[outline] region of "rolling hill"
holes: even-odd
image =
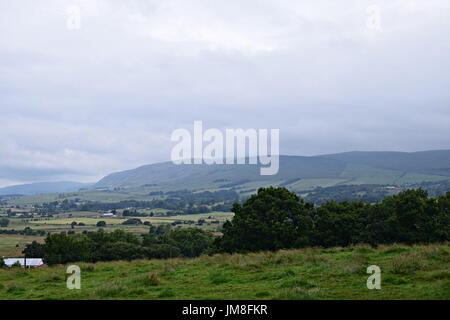
[[[439,181],[450,179],[450,150],[407,153],[403,152],[352,152],[308,157],[298,156],[280,156],[280,169],[277,175],[271,176],[260,176],[258,165],[175,165],[169,162],[147,165],[134,169],[111,174],[105,177],[92,187],[96,189],[134,189],[139,188],[161,190],[214,190],[234,187],[239,190],[254,190],[259,187],[267,185],[278,185],[285,186],[298,191],[310,189],[319,186],[328,186],[352,184],[381,184],[404,185],[426,182]]]
[[[280,168],[278,174],[273,176],[261,176],[259,165],[178,165],[168,162],[147,165],[134,169],[113,173],[92,185],[75,182],[48,182],[28,184],[0,188],[0,196],[9,195],[25,195],[29,202],[52,201],[58,193],[73,193],[73,197],[80,197],[87,200],[100,200],[105,201],[137,199],[145,200],[151,191],[172,191],[185,189],[191,191],[228,189],[232,188],[242,195],[251,194],[260,187],[272,185],[286,187],[295,192],[301,192],[319,187],[328,187],[350,185],[390,185],[407,186],[427,182],[450,181],[450,150],[407,153],[403,152],[352,152],[306,157],[302,156],[280,156]]]
[[[90,184],[81,183],[77,182],[71,182],[64,181],[60,182],[44,182],[27,184],[17,185],[0,188],[0,195],[34,195],[50,193],[63,192],[72,192],[77,191],[82,188],[86,188],[90,186]]]

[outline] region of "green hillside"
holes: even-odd
[[[350,152],[321,156],[318,157],[321,158],[337,160],[342,161],[348,164],[355,164],[364,165],[376,168],[406,172],[415,172],[429,175],[450,176],[450,150],[435,150],[433,151],[425,151],[408,153],[404,152]]]
[[[366,246],[358,246],[345,248],[286,250],[277,252],[266,252],[246,254],[203,256],[193,259],[141,260],[130,262],[114,262],[91,264],[80,263],[81,271],[81,290],[67,290],[66,285],[66,266],[59,266],[25,270],[20,268],[0,269],[0,299],[261,299],[450,299],[450,247],[447,243],[441,245],[411,246],[393,245],[374,248]],[[369,276],[366,272],[369,265],[378,265],[381,269],[381,290],[368,290],[366,284]]]
[[[83,188],[87,188],[90,187],[90,184],[81,183],[77,182],[69,182],[62,181],[60,182],[44,182],[27,184],[17,185],[1,188],[0,189],[0,195],[33,195],[49,193],[60,192],[73,192]]]
[[[251,191],[263,186],[272,185],[280,185],[290,187],[295,190],[303,190],[318,186],[324,187],[345,184],[394,184],[399,185],[438,181],[450,179],[450,151],[428,151],[412,153],[392,152],[353,152],[330,155],[309,157],[291,156],[280,156],[280,171],[275,176],[260,176],[258,165],[175,165],[170,162],[144,166],[136,169],[111,174],[100,180],[93,188],[133,188],[145,186],[151,189],[167,190],[186,189],[194,190],[232,188]]]

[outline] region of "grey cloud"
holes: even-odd
[[[170,133],[178,127],[191,128],[194,120],[203,120],[207,127],[281,128],[281,152],[291,154],[312,154],[354,150],[414,150],[449,148],[450,92],[450,44],[446,41],[450,28],[448,1],[389,0],[377,1],[381,15],[381,31],[367,30],[367,8],[373,1],[277,1],[180,1],[47,1],[0,2],[0,9],[0,181],[52,180],[67,176],[86,181],[114,171],[152,162],[168,160],[171,146]],[[81,10],[81,29],[69,31],[66,27],[68,5],[78,5]]]

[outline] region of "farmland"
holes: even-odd
[[[121,261],[92,264],[80,263],[81,271],[81,290],[70,290],[66,288],[66,266],[58,266],[25,270],[20,268],[4,269],[0,270],[0,299],[7,299],[450,299],[450,244],[403,246],[405,245],[382,245],[375,248],[363,245],[344,248],[339,247],[327,249],[314,248],[243,254],[219,254],[191,259],[141,260],[130,262]],[[367,290],[366,283],[368,276],[366,270],[369,265],[378,265],[382,271],[382,283],[381,290]]]
[[[450,246],[448,242],[450,236],[448,209],[450,193],[432,199],[424,190],[408,190],[385,198],[381,203],[373,204],[358,202],[328,202],[318,207],[306,203],[295,194],[284,188],[265,188],[241,204],[234,204],[233,213],[213,211],[210,203],[206,213],[175,214],[175,210],[148,208],[111,209],[111,212],[93,211],[60,210],[75,203],[67,201],[47,205],[46,210],[52,210],[52,214],[42,214],[40,206],[29,212],[8,207],[2,215],[2,234],[9,244],[2,249],[9,254],[25,245],[13,241],[26,241],[42,234],[50,234],[43,245],[35,243],[25,249],[29,258],[35,255],[43,258],[48,265],[38,269],[4,268],[0,271],[0,298],[9,299],[450,299]],[[66,289],[66,267],[74,264],[81,267],[82,290]],[[368,290],[367,283],[369,266],[374,266],[382,272],[382,290]],[[207,205],[196,199],[198,207],[189,203],[190,193],[180,192],[186,206],[182,212],[191,212]],[[112,232],[85,232],[99,229]],[[232,217],[232,223],[225,224]]]
[[[69,216],[65,214],[53,217],[25,219],[23,218],[9,218],[10,222],[9,226],[0,228],[0,230],[23,230],[28,227],[34,230],[42,230],[46,233],[65,232],[72,231],[78,233],[85,231],[94,231],[98,229],[97,224],[100,221],[106,221],[106,226],[102,229],[109,231],[120,229],[137,234],[147,233],[149,228],[148,225],[144,225],[145,221],[155,226],[162,224],[172,224],[176,223],[182,226],[195,225],[200,228],[216,232],[220,229],[220,227],[226,220],[231,218],[234,214],[225,212],[214,212],[202,214],[182,215],[147,217],[140,217],[142,224],[132,225],[127,225],[123,224],[129,217],[102,217],[98,212],[87,212],[71,212]],[[34,241],[43,242],[44,236],[28,235],[12,235],[0,234],[0,257],[22,256],[21,252],[25,245]],[[200,225],[198,225],[199,220],[205,221]],[[72,222],[76,224],[72,228]]]
[[[4,256],[5,257],[13,257],[22,256],[22,251],[26,244],[33,242],[31,241],[43,242],[44,238],[39,236],[15,235],[0,235],[0,257]]]

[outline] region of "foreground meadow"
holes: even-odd
[[[30,270],[16,268],[0,270],[0,299],[7,299],[450,299],[450,244],[407,246],[400,245],[380,246],[376,249],[366,246],[325,249],[320,248],[243,254],[204,256],[192,259],[151,260],[89,264],[80,263],[81,271],[81,290],[70,290],[66,288],[66,266],[59,266]],[[382,290],[368,290],[366,286],[367,277],[366,267],[373,264],[378,265],[382,271]]]

